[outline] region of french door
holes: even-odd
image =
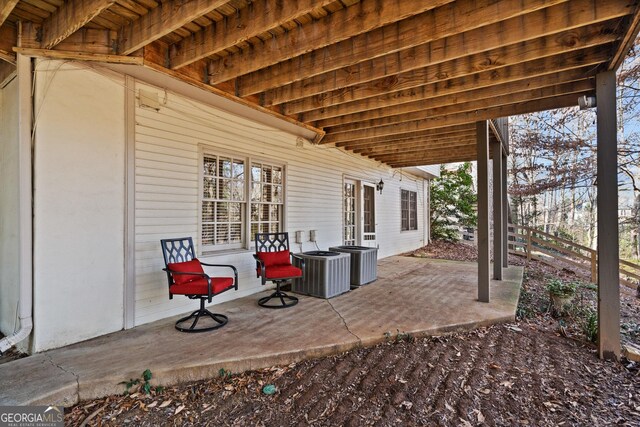
[[[343,192],[343,243],[346,245],[359,245],[373,247],[377,246],[376,237],[375,185],[359,181],[345,178]]]

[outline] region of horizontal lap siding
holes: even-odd
[[[161,101],[160,111],[136,107],[136,194],[135,198],[136,254],[136,325],[193,310],[196,304],[181,295],[169,300],[159,240],[163,238],[191,236],[198,242],[198,170],[198,144],[205,144],[220,152],[249,156],[254,160],[286,164],[286,225],[294,251],[300,251],[299,245],[293,243],[295,230],[303,230],[307,241],[310,229],[317,230],[318,244],[323,249],[342,243],[342,183],[345,176],[375,183],[383,178],[385,185],[382,197],[376,191],[376,207],[379,253],[383,257],[414,249],[422,245],[423,207],[422,180],[407,174],[400,174],[376,162],[357,155],[344,153],[334,148],[304,144],[304,148],[296,148],[296,137],[170,93],[149,86],[138,84],[137,87],[157,92]],[[250,251],[239,252],[200,258],[205,262],[233,264],[239,269],[240,289],[216,297],[215,304],[263,290],[255,274],[255,264]],[[418,212],[419,230],[400,233],[400,188],[418,191]],[[302,250],[315,249],[315,244],[305,241]]]

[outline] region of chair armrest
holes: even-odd
[[[205,278],[209,280],[210,276],[205,273],[197,272],[180,272],[172,270],[168,268],[163,268],[163,271],[165,271],[173,275],[191,275],[200,276]]]
[[[261,278],[261,284],[264,285],[266,284],[266,274],[264,262],[256,255],[258,254],[253,254],[253,258],[254,258],[257,264],[258,269],[259,267],[260,271],[259,277]]]
[[[300,261],[300,266],[304,274],[305,266],[305,262],[304,258],[292,253],[289,253],[293,261],[293,257],[294,258]],[[293,262],[292,263],[293,265]]]
[[[234,282],[235,290],[238,290],[238,272],[236,267],[232,265],[222,264],[215,264],[205,263],[201,262],[201,266],[202,265],[210,267],[219,267],[228,268],[232,269],[232,270],[234,274]]]

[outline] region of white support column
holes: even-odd
[[[507,167],[507,156],[503,153],[501,157],[502,177],[502,205],[503,233],[502,237],[503,243],[503,267],[506,268],[508,267],[508,214],[509,210],[508,203],[508,195],[507,191],[508,187],[507,176],[508,172]]]
[[[496,141],[491,144],[492,154],[492,167],[493,189],[492,188],[493,203],[493,279],[498,280],[502,280],[503,239],[502,231],[503,223],[502,196],[502,147],[500,141]]]
[[[124,282],[124,328],[129,329],[135,327],[135,101],[135,79],[127,75],[125,79],[125,191],[126,198],[124,223],[125,225],[125,237],[124,248],[125,260],[124,269],[125,273]]]
[[[476,122],[477,142],[477,165],[478,199],[477,205],[478,213],[477,217],[478,223],[477,243],[478,249],[478,300],[482,302],[490,302],[490,269],[489,226],[489,200],[488,196],[489,182],[488,174],[489,152],[489,130],[487,121]]]
[[[602,359],[618,359],[620,354],[620,307],[619,284],[619,257],[617,163],[617,126],[616,103],[616,77],[614,71],[608,71],[596,75],[597,117],[597,228],[598,276],[598,318],[599,354]]]

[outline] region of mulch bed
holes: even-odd
[[[502,426],[613,425],[640,426],[640,372],[636,363],[599,361],[595,346],[584,339],[578,310],[556,318],[548,309],[549,302],[545,287],[548,277],[575,278],[575,272],[555,270],[543,264],[515,258],[512,263],[525,263],[525,280],[516,323],[479,329],[471,332],[416,340],[406,334],[374,347],[361,348],[335,356],[235,375],[224,372],[217,378],[144,393],[134,387],[129,395],[117,395],[81,403],[67,410],[66,425],[149,425],[198,426],[202,425],[267,426],[311,425],[326,426],[382,425]],[[473,247],[444,243],[415,252],[419,256],[471,260]],[[638,325],[640,318],[639,300],[629,295],[622,295],[623,323]],[[590,286],[581,287],[576,306],[593,304],[595,292]],[[275,393],[269,396],[262,391],[266,385],[275,385]],[[638,339],[622,328],[626,340]]]

